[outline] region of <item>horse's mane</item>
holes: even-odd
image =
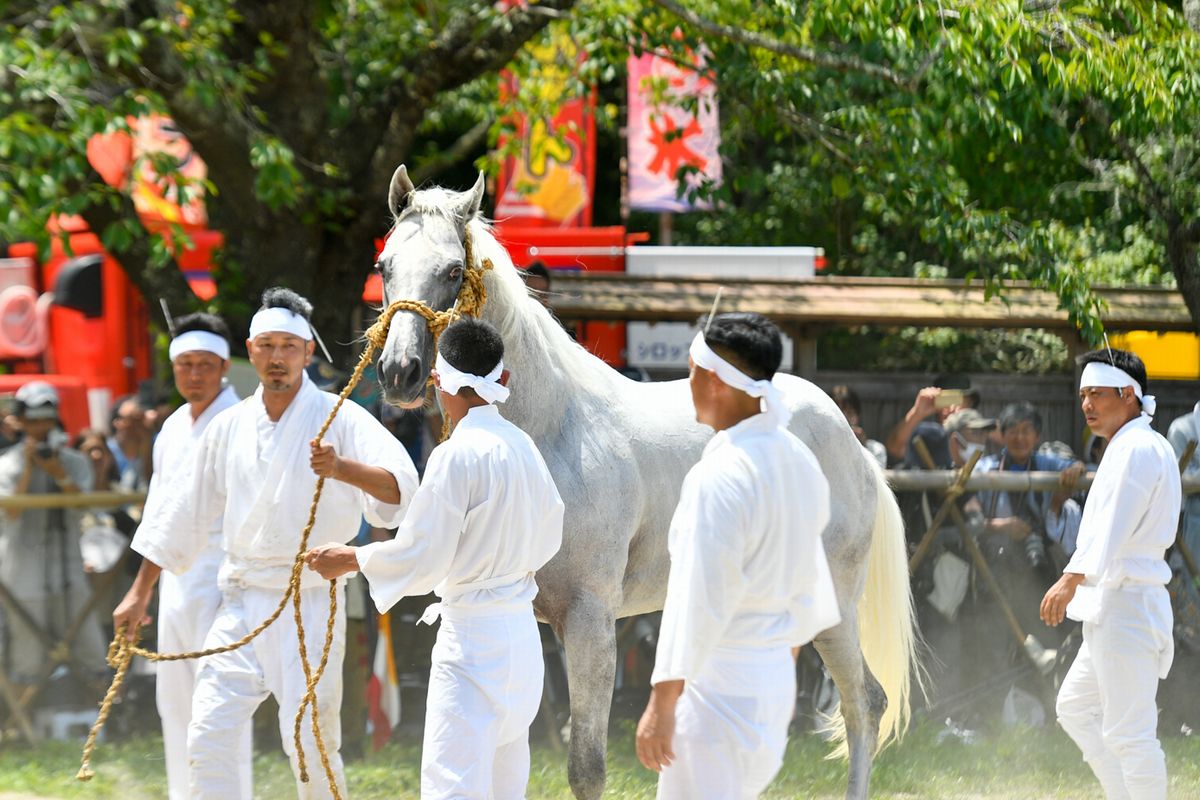
[[[571,339],[552,314],[531,296],[506,250],[494,236],[489,223],[480,216],[469,222],[477,260],[490,259],[494,268],[484,277],[490,297],[484,313],[497,327],[508,349],[534,354],[576,388],[606,395],[610,394],[616,382],[625,378]]]
[[[461,203],[462,193],[440,187],[432,187],[411,192],[402,211],[394,220],[393,225],[412,215],[428,214],[441,217],[451,221],[458,222],[462,220],[457,215],[456,207]]]

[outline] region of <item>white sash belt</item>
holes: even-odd
[[[439,602],[435,602],[427,607],[418,622],[431,625],[439,619],[443,612],[453,608],[456,614],[471,615],[493,614],[515,609],[529,603],[527,601],[508,603],[499,603],[457,604],[456,600],[470,593],[509,586],[532,578],[534,572],[526,571],[518,573],[511,573],[478,581],[459,584],[447,587]]]

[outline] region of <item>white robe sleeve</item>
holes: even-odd
[[[227,431],[224,425],[211,424],[202,438],[187,473],[181,475],[179,480],[159,488],[164,501],[144,517],[130,547],[153,563],[175,574],[185,573],[207,546],[213,533],[220,530],[226,502],[225,461],[227,450]]]
[[[368,580],[371,596],[380,612],[386,612],[403,597],[427,595],[447,576],[454,558],[471,500],[470,482],[466,463],[456,463],[445,448],[438,448],[430,457],[423,482],[412,497],[412,501],[394,539],[363,546],[357,549],[358,568]]]
[[[670,532],[671,565],[654,670],[651,679],[652,685],[671,680],[690,680],[697,675],[716,642],[720,641],[748,588],[743,570],[747,504],[741,488],[729,476],[711,471],[698,464],[703,471],[686,479]]]
[[[1131,461],[1119,468],[1120,479],[1113,482],[1104,496],[1096,496],[1094,489],[1087,502],[1100,502],[1099,513],[1085,514],[1087,526],[1080,529],[1076,549],[1064,572],[1084,575],[1089,584],[1094,584],[1099,580],[1112,560],[1113,556],[1135,528],[1145,512],[1153,486]]]
[[[400,504],[386,503],[364,491],[357,489],[361,510],[368,523],[379,528],[397,528],[417,490],[419,480],[414,464],[402,444],[364,409],[353,403],[343,403],[339,416],[346,424],[340,455],[367,465],[385,469],[395,478],[401,497]]]
[[[1193,421],[1193,414],[1186,414],[1172,421],[1168,430],[1167,438],[1177,457],[1181,457],[1186,450],[1188,443],[1197,438],[1196,429]],[[1198,448],[1188,463],[1184,476],[1191,477],[1200,473],[1200,448]]]

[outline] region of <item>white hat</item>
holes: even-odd
[[[49,383],[42,381],[32,381],[19,388],[15,394],[15,399],[22,404],[23,408],[22,416],[27,419],[57,419],[58,415],[59,396],[54,387]]]

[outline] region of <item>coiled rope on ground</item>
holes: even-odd
[[[320,759],[333,797],[342,800],[321,734],[316,698],[316,689],[327,665],[332,644],[337,610],[337,581],[329,581],[329,612],[321,658],[314,671],[309,663],[301,614],[300,583],[306,554],[325,480],[322,475],[317,480],[308,516],[293,563],[287,590],[274,611],[248,634],[235,642],[218,647],[182,653],[159,653],[138,646],[137,630],[130,639],[124,626],[116,631],[107,653],[107,663],[115,670],[113,679],[101,703],[99,714],[85,742],[77,780],[86,781],[95,776],[90,764],[97,737],[107,719],[134,655],[155,662],[196,659],[234,651],[250,643],[279,618],[290,599],[293,605],[300,659],[305,674],[306,689],[296,713],[293,733],[301,781],[308,782],[307,762],[301,740],[301,728],[306,709],[311,705],[311,724]],[[434,340],[435,353],[440,335],[451,322],[460,317],[478,317],[487,301],[483,275],[494,266],[488,258],[476,264],[469,228],[464,238],[466,268],[455,305],[447,311],[436,311],[422,301],[403,299],[390,303],[365,334],[367,344],[349,380],[315,437],[317,444],[321,442],[346,399],[358,384],[366,368],[386,343],[392,318],[400,311],[411,311],[423,317]],[[449,419],[443,419],[442,440],[449,435]]]

